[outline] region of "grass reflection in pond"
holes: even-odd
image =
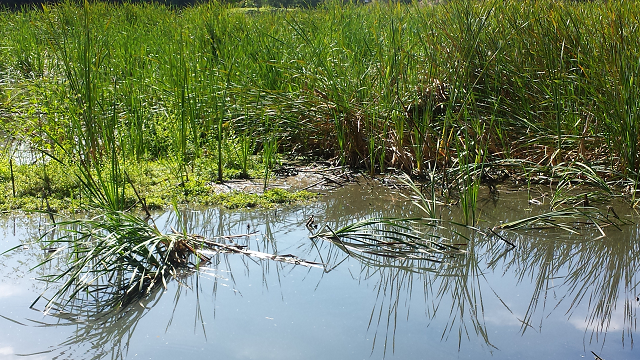
[[[638,352],[628,347],[635,333],[637,256],[636,225],[604,228],[608,237],[595,240],[601,234],[596,227],[581,229],[581,237],[558,228],[522,230],[495,229],[497,233],[518,246],[514,249],[495,235],[486,236],[471,229],[458,235],[442,228],[440,235],[465,250],[438,262],[421,259],[404,259],[365,253],[368,259],[353,257],[332,242],[309,240],[305,222],[312,214],[319,223],[338,229],[371,216],[393,218],[409,211],[405,199],[373,187],[343,189],[314,204],[287,209],[235,212],[211,209],[167,213],[156,219],[160,232],[169,233],[182,223],[187,232],[210,237],[247,233],[247,224],[257,235],[236,237],[234,242],[260,252],[295,256],[327,264],[327,271],[223,253],[211,257],[212,262],[193,275],[183,273],[165,289],[157,287],[146,297],[116,313],[103,314],[79,306],[74,314],[34,321],[48,322],[67,335],[67,340],[51,346],[48,356],[94,358],[127,358],[137,354],[154,354],[153,358],[200,355],[199,348],[226,358],[241,358],[240,349],[252,352],[276,353],[282,358],[327,358],[349,359],[362,357],[415,358],[428,351],[443,357],[506,358],[544,358],[546,349],[556,356],[579,353],[589,357],[591,349],[605,359],[629,357]],[[504,193],[497,202],[479,202],[481,226],[533,215],[522,210],[529,207],[526,197]],[[24,331],[36,323],[0,313],[29,326]],[[447,218],[456,207],[442,209],[443,218]],[[507,325],[496,323],[496,314],[502,314]],[[621,218],[629,218],[616,208]],[[625,338],[624,349],[618,336]]]

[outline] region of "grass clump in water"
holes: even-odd
[[[49,263],[54,259],[59,259],[66,264],[66,269],[60,273],[46,276],[42,279],[56,288],[54,295],[46,300],[45,311],[53,310],[61,311],[79,298],[83,297],[100,307],[99,312],[121,307],[148,293],[155,287],[166,283],[169,278],[175,276],[179,268],[186,267],[192,261],[191,256],[195,253],[193,244],[185,234],[163,235],[154,225],[134,214],[105,210],[97,217],[60,223],[54,228],[62,230],[66,234],[44,243],[56,251],[43,261],[39,266]]]

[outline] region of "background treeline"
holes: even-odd
[[[204,2],[201,0],[110,0],[109,3],[117,4],[128,3],[151,3],[168,5],[183,6],[193,5]],[[43,4],[52,5],[63,2],[59,0],[3,0],[0,4],[9,8],[16,9],[25,6],[30,7],[35,6],[39,6]],[[83,1],[74,1],[80,3]]]
[[[324,0],[228,0],[223,2],[237,6],[246,7],[261,7],[265,6],[276,7],[312,7],[316,6]],[[180,7],[191,6],[206,3],[208,0],[109,0],[108,3],[116,4],[131,3],[129,4],[151,3],[161,5]],[[63,2],[59,0],[5,0],[0,2],[0,9],[3,7],[14,10],[24,7],[39,7],[43,4],[52,5]],[[83,3],[79,0],[76,0],[77,3]]]

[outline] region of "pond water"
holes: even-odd
[[[267,210],[231,211],[215,209],[188,210],[181,214],[190,232],[205,236],[245,234],[248,228],[259,233],[235,239],[252,250],[289,255],[326,264],[325,270],[257,259],[238,254],[219,254],[197,273],[187,274],[117,314],[96,316],[84,308],[73,314],[53,316],[40,313],[42,302],[29,307],[45,286],[35,279],[48,269],[31,270],[46,253],[33,244],[0,258],[0,359],[182,359],[205,358],[234,359],[564,359],[594,358],[592,351],[604,359],[638,359],[640,352],[633,344],[636,334],[639,257],[638,225],[627,225],[620,229],[606,229],[607,237],[599,239],[596,229],[585,229],[579,236],[549,229],[500,233],[517,247],[513,248],[497,237],[473,236],[466,254],[454,257],[446,263],[425,265],[384,259],[365,263],[348,255],[329,242],[310,239],[305,224],[311,214],[318,224],[331,224],[333,229],[354,220],[372,216],[407,216],[417,210],[403,196],[373,183],[345,186],[311,204]],[[501,191],[499,198],[483,197],[478,206],[479,227],[486,228],[540,211],[528,203],[526,193]],[[10,217],[2,220],[1,250],[34,240],[46,228],[45,217]],[[178,222],[174,213],[159,214],[156,221],[168,230]],[[442,216],[460,220],[460,210],[455,206],[443,209]],[[620,216],[634,220],[621,206],[615,208]]]

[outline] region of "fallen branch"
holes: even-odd
[[[197,252],[206,255],[214,255],[221,252],[232,253],[237,253],[261,259],[266,259],[281,262],[309,267],[324,268],[326,264],[301,259],[293,254],[283,254],[285,255],[272,254],[246,249],[248,246],[233,243],[231,244],[225,244],[216,242],[197,235],[191,235],[199,241],[211,248],[207,250],[197,250]],[[216,250],[212,250],[212,248],[219,248]]]
[[[204,256],[208,259],[212,255],[222,252],[229,253],[237,253],[261,259],[265,259],[292,264],[310,267],[324,268],[326,264],[304,260],[292,254],[286,254],[282,255],[266,253],[252,250],[248,250],[246,245],[242,245],[234,243],[228,244],[220,243],[196,234],[187,234],[186,236],[190,238],[190,240],[206,245],[209,249],[196,249],[190,248],[196,256]],[[220,236],[214,238],[222,238],[226,239],[239,237],[243,237],[256,234],[258,232],[247,233],[249,234]],[[176,230],[172,228],[173,233],[180,234]]]

